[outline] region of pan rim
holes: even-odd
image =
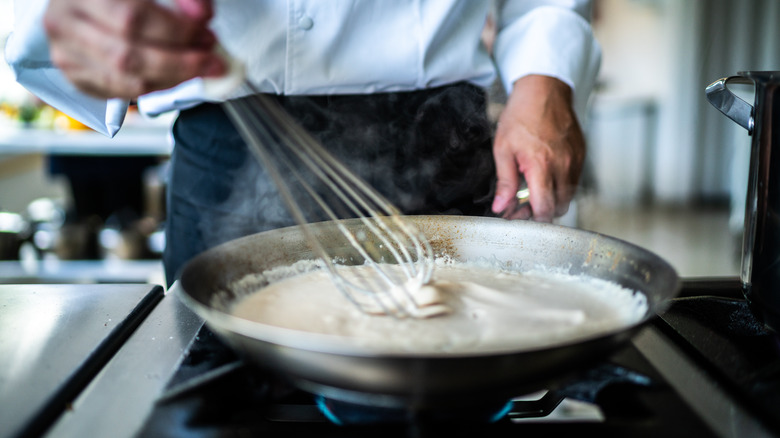
[[[670,290],[669,296],[661,302],[650,305],[643,316],[637,320],[614,328],[583,336],[568,337],[541,345],[520,348],[516,345],[476,347],[467,350],[449,351],[417,351],[400,348],[381,348],[350,342],[350,337],[295,330],[243,319],[204,303],[187,292],[178,279],[172,287],[180,299],[206,321],[217,333],[222,330],[238,334],[272,345],[327,354],[334,354],[358,357],[415,359],[458,358],[468,358],[522,354],[553,350],[581,343],[612,337],[623,332],[633,332],[653,319],[668,306],[668,302],[679,294],[681,281],[675,270],[668,262],[652,252],[635,244],[604,234],[552,224],[532,222],[521,222],[527,227],[543,229],[550,227],[571,236],[588,236],[593,239],[631,249],[649,258],[667,274],[668,282],[665,287]],[[511,224],[512,222],[498,218],[449,215],[414,215],[406,217],[416,223],[434,220],[445,225],[455,223],[459,226],[481,222]],[[269,233],[287,233],[299,227],[294,226],[263,232],[237,239],[206,251],[208,253],[231,243]],[[634,293],[642,293],[650,301],[648,293],[634,288]]]
[[[467,350],[451,351],[419,351],[386,347],[382,348],[355,344],[351,337],[298,330],[248,320],[207,306],[187,294],[183,286],[177,282],[171,287],[175,295],[204,320],[206,325],[216,332],[227,331],[261,342],[287,348],[324,354],[383,359],[419,359],[480,358],[488,356],[498,356],[528,354],[554,350],[570,346],[612,337],[625,332],[634,332],[657,317],[659,312],[649,307],[641,319],[625,325],[587,335],[570,337],[524,348],[508,343],[504,346],[495,344],[482,347],[472,347]],[[634,292],[645,294],[639,290]]]

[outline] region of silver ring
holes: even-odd
[[[529,203],[530,196],[530,192],[528,188],[524,187],[517,191],[516,196],[517,202],[518,200],[518,205],[524,205]]]

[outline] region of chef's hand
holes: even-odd
[[[165,89],[197,76],[220,76],[226,72],[225,62],[212,51],[217,39],[207,26],[213,12],[210,0],[175,0],[177,8],[166,8],[150,0],[50,0],[44,18],[44,25],[49,38],[51,58],[73,84],[83,91],[97,97],[109,98],[116,97],[130,99],[155,90]]]
[[[554,218],[565,214],[574,195],[583,166],[585,154],[585,140],[572,106],[572,89],[559,79],[538,75],[528,75],[516,81],[505,108],[499,119],[493,151],[496,164],[497,180],[496,194],[492,206],[493,212],[509,219],[527,219],[531,217],[538,221],[551,222]],[[517,208],[516,194],[523,175],[526,180],[530,196],[530,206]]]

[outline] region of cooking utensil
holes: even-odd
[[[346,338],[307,333],[260,324],[231,316],[227,311],[240,294],[230,286],[245,276],[317,257],[308,246],[302,227],[292,227],[260,233],[226,243],[202,253],[186,265],[180,278],[172,287],[174,293],[203,318],[213,331],[249,361],[278,373],[305,390],[341,400],[420,409],[464,405],[491,397],[510,397],[543,389],[553,389],[622,346],[679,291],[679,280],[673,268],[657,256],[641,248],[607,236],[562,226],[526,221],[508,221],[496,218],[449,216],[412,216],[406,218],[426,236],[437,255],[447,255],[458,261],[492,260],[501,266],[520,272],[540,267],[613,281],[646,296],[649,309],[641,321],[598,335],[554,343],[540,348],[479,349],[468,353],[424,352],[412,354],[359,347]],[[364,227],[359,219],[338,224],[330,222],[311,224],[309,229],[323,242],[330,242],[341,233],[340,224],[353,231]],[[333,247],[331,251],[337,252],[343,248]]]
[[[445,313],[448,309],[433,299],[423,304],[414,293],[431,279],[433,267],[433,253],[424,236],[405,220],[391,203],[332,156],[310,135],[291,118],[278,103],[261,94],[246,78],[244,65],[220,46],[214,50],[227,61],[228,71],[223,77],[202,79],[203,94],[213,100],[222,102],[226,112],[249,147],[274,182],[286,206],[336,285],[352,304],[365,313],[391,315],[395,317],[426,317]],[[360,218],[363,227],[352,231],[337,224],[347,245],[336,255],[309,230],[309,223],[326,220],[335,221],[346,218]],[[345,264],[366,264],[374,274],[348,279],[342,276],[339,267]],[[400,266],[401,270],[388,269],[388,265]]]
[[[780,333],[780,250],[780,154],[780,136],[773,132],[780,124],[780,71],[747,71],[715,81],[705,89],[706,98],[718,110],[747,130],[752,137],[750,165],[745,212],[742,252],[741,277],[743,292],[753,311],[770,328]],[[755,89],[754,105],[750,105],[728,89],[728,84],[744,84],[753,85]]]
[[[261,94],[249,83],[245,81],[246,97],[224,101],[223,105],[234,124],[276,185],[285,204],[340,291],[363,312],[373,314],[387,314],[397,317],[424,317],[446,312],[446,307],[435,303],[421,303],[414,293],[430,280],[433,269],[433,252],[424,235],[404,219],[393,205],[331,155],[274,101]],[[310,230],[308,223],[329,219],[342,234],[336,238],[346,241],[349,245],[341,245],[338,254],[328,250],[334,246],[320,240],[320,236]],[[343,276],[341,267],[345,262],[350,265],[363,264],[371,268],[372,274],[349,279]],[[358,217],[361,227],[349,229],[338,220]],[[388,269],[392,265],[401,266],[400,270]]]

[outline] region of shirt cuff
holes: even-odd
[[[503,86],[509,93],[515,80],[527,75],[536,74],[554,77],[568,84],[573,89],[575,110],[581,117],[584,113],[588,98],[594,86],[601,60],[601,49],[593,34],[591,27],[587,20],[574,11],[557,7],[547,7],[536,8],[500,29],[496,38],[494,54]]]
[[[94,130],[112,138],[121,128],[130,101],[119,99],[100,99],[89,96],[79,91],[54,67],[15,71],[17,81],[32,93],[51,106],[65,113]]]
[[[48,41],[41,24],[46,2],[42,0],[31,0],[26,10],[20,10],[16,20],[15,30],[8,38],[5,48],[5,57],[18,83],[45,102],[55,108],[65,113],[96,131],[113,138],[123,123],[129,102],[121,99],[101,99],[90,96],[78,90],[50,61]]]

